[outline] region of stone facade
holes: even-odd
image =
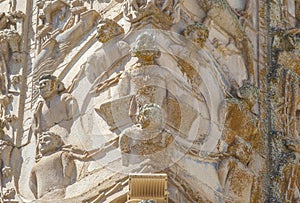
[[[168,203],[207,202],[300,202],[300,81],[300,0],[253,1],[239,0],[7,0],[0,0],[0,145],[1,149],[0,174],[0,202],[52,202],[126,203],[128,190],[128,178],[130,173],[165,173],[168,177]],[[143,202],[156,202],[150,198],[136,201]]]

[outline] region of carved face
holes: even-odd
[[[47,99],[54,95],[54,94],[58,92],[57,91],[56,82],[54,80],[50,79],[44,79],[40,81],[39,84],[40,95],[45,99]]]
[[[39,140],[39,146],[40,152],[44,155],[55,152],[62,144],[62,142],[59,136],[54,135],[47,133],[43,133],[45,134],[42,134]]]

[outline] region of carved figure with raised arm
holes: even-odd
[[[33,129],[35,134],[43,132],[55,126],[56,128],[61,129],[67,134],[68,134],[75,118],[78,107],[77,103],[74,97],[71,94],[63,92],[65,91],[64,85],[56,76],[47,74],[40,76],[39,82],[39,86],[40,98],[37,103],[34,113],[34,118]]]

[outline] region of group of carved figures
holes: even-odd
[[[77,23],[80,19],[80,14],[88,10],[84,5],[84,0],[73,0],[69,1],[61,0],[38,0],[36,5],[39,10],[39,18],[41,22],[38,27],[37,32],[37,39],[42,43],[50,37],[50,33],[58,29],[60,33],[61,32],[65,31]]]
[[[124,70],[119,79],[119,96],[133,95],[130,101],[128,114],[134,125],[122,131],[117,141],[122,157],[122,165],[126,166],[144,161],[151,160],[156,163],[150,167],[160,164],[161,157],[166,157],[165,162],[159,168],[167,167],[171,159],[169,155],[174,148],[175,142],[174,135],[166,129],[163,111],[167,94],[167,78],[162,76],[152,79],[150,74],[154,74],[159,67],[156,60],[160,55],[160,51],[155,45],[155,39],[150,34],[141,34],[138,38],[135,46],[132,50],[132,56],[139,59],[129,70]],[[75,119],[79,116],[77,101],[70,93],[66,92],[64,85],[58,78],[50,74],[40,76],[38,87],[39,86],[40,97],[34,109],[32,131],[36,139],[36,162],[31,171],[30,178],[30,188],[36,199],[64,199],[66,187],[76,182],[77,174],[75,159],[88,160],[91,156],[91,152],[77,149],[64,142],[68,137]],[[227,99],[219,113],[225,116],[223,136],[219,142],[218,153],[208,155],[218,159],[218,174],[221,185],[224,189],[223,193],[230,201],[233,196],[242,201],[248,198],[258,190],[259,181],[257,172],[249,166],[254,158],[253,153],[258,153],[262,143],[259,139],[259,118],[252,110],[258,99],[258,90],[252,85],[246,83],[236,91],[235,98]],[[10,82],[7,69],[10,59],[18,61],[20,37],[12,31],[6,33],[6,38],[0,34],[0,88],[1,92],[0,103],[0,119],[1,175],[0,181],[2,188],[1,199],[12,199],[16,191],[7,184],[12,181],[11,158],[11,153],[14,147],[14,138],[7,135],[6,131],[16,118],[8,113],[8,107],[12,99],[8,92]],[[38,29],[37,35],[39,39],[46,38],[48,34],[58,28],[63,31],[71,27],[80,20],[80,14],[87,10],[82,0],[74,0],[69,2],[62,0],[39,0],[37,5],[40,12],[39,17],[42,22]],[[156,12],[158,7],[168,17],[165,24],[171,24],[178,16],[177,10],[179,1],[174,0],[160,1],[128,1],[124,9],[124,14],[128,21],[135,22],[146,16],[138,14]],[[207,29],[200,24],[189,25],[183,35],[202,47],[208,35]],[[11,17],[0,13],[0,28],[7,28],[15,25]],[[299,162],[299,146],[294,143],[288,145],[296,154],[295,162]],[[299,193],[300,182],[297,178],[294,184],[295,191]],[[299,170],[299,163],[290,168],[296,174]],[[10,19],[9,24],[2,24],[1,18]],[[124,33],[123,29],[119,29],[118,33]],[[67,16],[68,8],[72,15]],[[66,21],[62,26],[61,21]],[[108,39],[102,39],[104,43]],[[48,176],[56,178],[44,178]],[[242,179],[248,182],[240,182]],[[254,199],[258,197],[250,197]]]
[[[12,1],[10,11],[6,13],[4,12],[0,12],[0,150],[1,148],[0,157],[1,157],[0,164],[0,187],[1,185],[0,197],[1,203],[7,199],[14,199],[16,193],[14,185],[12,166],[11,159],[12,153],[15,148],[15,137],[17,126],[17,117],[12,112],[12,101],[18,97],[15,97],[19,90],[17,86],[20,84],[19,65],[22,59],[21,48],[21,38],[19,33],[22,29],[18,29],[22,23],[25,15],[20,11],[15,11],[15,1]]]
[[[136,44],[132,51],[132,55],[138,58],[137,62],[121,74],[119,82],[119,92],[121,96],[133,95],[130,100],[128,116],[131,117],[133,125],[123,130],[117,140],[122,157],[122,163],[124,167],[150,160],[150,167],[160,169],[167,168],[170,163],[176,140],[165,126],[163,108],[167,92],[167,84],[163,81],[158,81],[157,77],[151,78],[151,74],[155,74],[158,67],[156,60],[160,55],[153,36],[147,33],[143,33],[137,39]],[[41,76],[39,82],[40,98],[36,103],[34,115],[33,131],[37,139],[37,162],[32,169],[30,179],[30,187],[36,199],[63,198],[67,187],[76,181],[76,168],[74,160],[78,158],[84,160],[91,156],[87,151],[80,151],[80,156],[64,145],[64,141],[70,132],[73,122],[78,117],[78,106],[74,97],[66,91],[62,82],[55,76],[47,74]],[[220,140],[219,153],[212,155],[219,157],[219,177],[226,196],[243,198],[249,195],[249,191],[257,189],[257,175],[247,167],[251,159],[252,147],[251,143],[257,138],[258,118],[252,110],[257,101],[258,92],[254,85],[244,84],[236,93],[236,98],[226,100],[224,107],[221,111],[225,116],[225,128],[222,139]],[[242,173],[251,184],[245,188],[237,176]],[[54,179],[44,179],[45,176],[57,177]],[[160,161],[163,156],[165,161]]]
[[[56,77],[49,74],[40,76],[39,85],[40,98],[36,103],[32,128],[37,140],[37,162],[31,171],[30,182],[30,188],[37,199],[59,198],[63,198],[65,188],[76,181],[76,168],[74,165],[74,160],[79,158],[70,150],[66,149],[64,143],[70,132],[73,122],[78,117],[78,106],[75,98],[70,94],[65,92],[64,84]],[[164,149],[172,144],[174,140],[171,134],[163,127],[164,121],[162,109],[160,105],[156,104],[156,99],[161,99],[165,92],[157,98],[157,95],[145,94],[146,89],[150,89],[143,87],[144,92],[140,91],[134,92],[137,94],[132,97],[130,109],[128,113],[131,117],[134,125],[124,130],[117,141],[122,154],[122,161],[124,166],[135,163],[140,160],[136,157],[143,157],[147,156],[146,159],[160,159],[162,155],[166,155]],[[80,159],[86,159],[92,155],[89,152],[81,151]],[[128,86],[127,82],[128,76],[124,74],[121,78],[121,82],[123,86]],[[52,179],[45,179],[45,174],[52,177],[56,177],[56,180]],[[126,90],[122,89],[120,92],[127,94]],[[161,91],[156,92],[155,88],[152,93],[161,93]],[[59,168],[57,163],[62,163]],[[143,68],[139,62],[139,68]],[[155,49],[156,53],[159,50]]]

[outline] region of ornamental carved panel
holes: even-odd
[[[300,3],[296,0],[281,1],[191,0],[30,0],[24,1],[0,0],[0,145],[1,149],[0,174],[0,202],[73,202],[106,203],[145,202],[193,203],[198,202],[300,202],[300,185],[299,154],[300,150],[299,125],[300,116],[299,97],[299,35],[299,17]],[[167,177],[165,186],[156,189],[166,190],[163,201],[151,194],[131,200],[134,181],[132,177],[143,176]],[[155,184],[156,179],[134,184]]]

